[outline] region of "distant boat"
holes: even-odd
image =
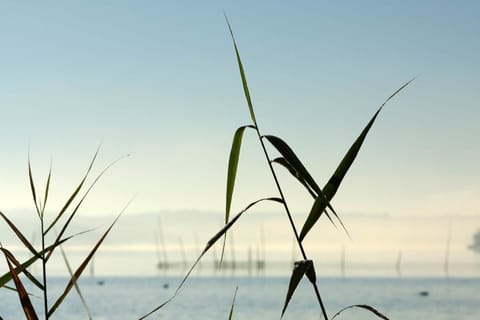
[[[427,291],[420,291],[418,294],[420,295],[418,296],[425,297],[429,296],[429,292]]]

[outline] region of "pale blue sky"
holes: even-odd
[[[45,179],[50,159],[54,168],[51,209],[58,207],[80,178],[98,143],[103,142],[97,169],[127,153],[132,155],[113,168],[95,190],[85,208],[85,214],[117,212],[132,195],[136,195],[131,212],[190,209],[223,211],[227,160],[234,129],[250,122],[233,51],[223,14],[224,10],[230,18],[245,66],[259,123],[263,131],[281,136],[294,148],[321,185],[325,183],[345,152],[381,102],[401,84],[417,74],[421,76],[383,111],[333,203],[339,211],[349,213],[380,213],[420,215],[480,214],[479,126],[480,76],[480,4],[475,1],[335,1],[244,1],[240,2],[210,1],[47,1],[40,3],[3,2],[0,6],[0,71],[0,105],[2,113],[0,175],[0,208],[5,211],[30,208],[26,163],[29,145],[37,180]],[[233,205],[235,211],[259,197],[272,195],[274,188],[254,134],[246,133],[240,162],[238,184]],[[291,204],[304,211],[310,208],[310,199],[283,174]]]

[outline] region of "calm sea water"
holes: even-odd
[[[343,307],[354,304],[369,304],[380,310],[391,319],[407,320],[430,319],[450,319],[463,320],[480,319],[480,279],[468,278],[463,279],[425,278],[336,278],[319,278],[318,283],[328,312],[330,316]],[[247,277],[214,276],[210,277],[196,277],[189,279],[175,300],[148,319],[227,319],[236,285],[239,285],[233,319],[279,319],[289,280],[285,277]],[[99,285],[95,279],[87,278],[80,280],[80,287],[96,320],[108,320],[136,319],[172,295],[181,278],[159,276],[146,278],[132,277],[118,277],[102,278],[105,284]],[[322,319],[319,308],[310,285],[307,281],[303,281],[292,299],[284,318],[297,320]],[[0,289],[0,315],[5,320],[16,320],[24,318],[15,292]],[[51,319],[73,320],[88,319],[76,293],[72,293]],[[379,319],[365,311],[350,309],[335,319]],[[67,278],[53,278],[49,284],[51,292],[60,292],[67,282]],[[32,298],[37,308],[41,311],[41,301],[37,298]],[[429,296],[420,296],[421,291],[427,291]]]

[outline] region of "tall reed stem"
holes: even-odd
[[[44,310],[45,318],[46,320],[49,318],[48,315],[48,304],[47,295],[48,297],[47,290],[47,280],[46,269],[45,240],[44,227],[44,223],[43,214],[40,220],[41,220],[41,227],[42,247],[42,258],[41,256],[42,262],[42,271],[43,283],[44,291],[43,289]]]
[[[276,185],[284,207],[286,213],[295,236],[296,241],[298,245],[304,260],[308,260],[305,250],[301,241],[290,211],[278,179],[267,151],[261,134],[257,122],[255,128],[261,145],[268,164]],[[322,300],[317,284],[314,282],[312,282],[313,287],[318,301],[321,308],[324,319],[328,320],[328,318],[325,307]]]

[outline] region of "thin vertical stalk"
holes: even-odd
[[[287,203],[277,176],[274,169],[270,158],[267,151],[258,126],[258,123],[256,123],[255,128],[261,145],[268,164],[278,190],[280,196],[282,200],[283,205],[288,218],[296,240],[304,260],[308,260],[305,250],[301,241],[297,230],[291,213]],[[328,320],[328,318],[325,307],[322,300],[317,284],[314,282],[312,282],[313,287],[318,301],[321,308],[324,319]]]
[[[48,315],[48,302],[47,298],[48,294],[47,285],[46,266],[45,245],[44,222],[43,216],[42,214],[40,221],[41,219],[41,227],[42,247],[42,271],[43,283],[44,291],[43,289],[44,310],[45,318],[46,320],[49,318]]]

